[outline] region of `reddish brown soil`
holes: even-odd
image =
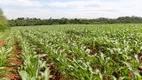
[[[63,76],[61,72],[56,71],[57,66],[54,64],[52,64],[49,69],[50,70],[50,74],[53,75],[51,79],[50,77],[50,80],[63,80]]]
[[[89,47],[90,51],[89,55],[94,55],[98,52],[97,51],[91,48],[90,49]]]
[[[136,77],[135,76],[133,72],[129,72],[129,76],[132,80]]]
[[[97,52],[94,50],[90,50],[92,51],[88,54],[91,55],[95,55]]]
[[[60,72],[56,72],[56,74],[55,75],[57,76],[54,76],[51,78],[49,79],[52,80],[63,80],[62,75]]]
[[[11,80],[22,80],[19,76],[18,74],[10,74],[6,76],[3,77]]]
[[[86,48],[85,49],[85,50],[89,49],[90,50],[89,55],[93,55],[97,54],[98,51],[92,48],[93,47],[88,47]]]
[[[6,67],[5,70],[7,69],[11,71],[9,71],[10,73],[11,74],[7,74],[4,76],[2,77],[4,78],[12,80],[22,80],[19,75],[18,72],[18,67],[21,67],[19,66],[23,64],[21,58],[21,47],[20,49],[19,45],[16,44],[18,43],[16,43],[13,48],[9,57],[10,61],[9,59],[9,62],[6,63],[10,65]]]
[[[39,50],[35,50],[36,54],[41,54],[41,51]]]
[[[1,41],[0,42],[0,48],[5,46],[6,42],[3,40]]]

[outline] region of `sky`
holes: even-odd
[[[28,17],[33,18],[33,17],[45,19],[52,18],[63,18],[61,17],[70,18],[97,18],[101,17],[112,18],[116,18],[122,16],[138,16],[142,17],[142,0],[0,0],[0,8],[2,8],[4,12],[4,15],[9,19],[14,19],[20,17]]]

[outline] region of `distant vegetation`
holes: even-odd
[[[116,19],[103,18],[91,19],[76,19],[78,18],[72,19],[63,18],[59,19],[51,19],[53,18],[47,19],[33,18],[20,18],[9,20],[9,25],[12,26],[29,26],[42,25],[46,25],[61,24],[113,24],[120,23],[118,24],[123,23],[142,23],[142,17],[138,17],[132,16],[131,17],[127,16],[125,17],[120,17]]]
[[[0,31],[2,31],[7,28],[8,24],[8,22],[6,18],[3,14],[3,12],[1,8],[0,10]]]

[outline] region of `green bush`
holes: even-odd
[[[3,12],[1,8],[0,11],[0,31],[4,31],[6,28],[7,30],[8,24],[7,20],[3,14]]]
[[[0,31],[5,31],[3,30],[7,29],[7,24],[0,22]]]

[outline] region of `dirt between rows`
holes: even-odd
[[[3,75],[5,76],[0,76],[0,78],[3,78],[11,80],[22,80],[19,74],[18,73],[18,69],[22,64],[23,66],[23,60],[22,62],[21,54],[22,48],[21,48],[19,43],[17,42],[15,42],[14,46],[13,44],[13,48],[10,53],[9,57],[9,61],[5,63],[9,65],[2,71],[7,71],[11,72],[8,74]],[[51,80],[63,80],[63,79],[65,75],[62,75],[62,73],[57,71],[56,70],[57,66],[54,64],[52,66],[51,64],[49,68],[50,72],[51,76],[52,74],[52,78],[48,79]],[[0,42],[0,48],[4,47],[6,46],[6,42],[7,41],[3,40],[1,41]],[[90,48],[91,52],[90,51],[89,55],[93,55],[97,53],[96,51]],[[140,63],[142,63],[142,53],[139,53],[138,56]],[[134,74],[135,73],[131,72],[130,71],[129,76],[131,79],[134,79]],[[139,66],[138,71],[139,69],[139,71],[142,76],[142,66]],[[41,54],[41,51],[39,50],[34,51],[38,54],[37,55]],[[45,58],[43,57],[41,57],[42,60],[47,60],[45,56]],[[43,73],[45,70],[46,69],[43,69]]]
[[[21,57],[21,50],[22,50],[19,46],[18,42],[15,42],[14,46],[13,47],[13,48],[10,53],[8,62],[5,63],[9,65],[5,67],[7,68],[4,69],[4,71],[9,71],[9,74],[4,74],[4,76],[0,76],[0,78],[3,78],[11,80],[22,80],[19,74],[18,73],[18,67],[21,67],[19,66],[23,64]],[[0,48],[5,47],[6,43],[7,42],[3,40],[1,41],[0,42]]]
[[[4,76],[0,76],[0,80],[2,78],[12,80],[22,80],[19,74],[18,73],[18,67],[19,67],[24,64],[23,63],[21,56],[21,54],[22,48],[18,45],[21,45],[17,42],[16,41],[14,45],[13,46],[13,47],[11,51],[8,60],[9,58],[8,62],[5,63],[9,65],[7,66],[6,67],[3,71],[4,73],[4,71],[7,72],[7,70],[9,74],[4,74]],[[49,79],[51,80],[62,80],[62,74],[61,73],[57,71],[56,73],[55,69],[55,65],[51,65],[50,68],[50,74],[54,75],[53,76],[53,77]],[[6,41],[2,40],[1,42],[0,40],[0,48],[7,46],[6,45]],[[37,55],[41,53],[40,51],[36,51],[37,53]]]
[[[0,42],[0,48],[5,46],[6,42],[3,40],[1,41]]]

